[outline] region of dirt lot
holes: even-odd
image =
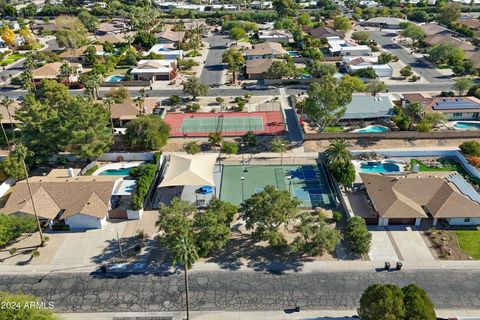
[[[436,230],[434,231],[426,230],[424,234],[425,237],[430,244],[430,249],[437,259],[446,260],[472,260],[467,254],[462,251],[458,245],[457,238],[454,231],[450,230]]]

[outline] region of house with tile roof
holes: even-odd
[[[58,80],[61,76],[61,67],[64,63],[68,63],[70,62],[64,61],[62,62],[56,62],[48,63],[40,67],[33,71],[32,76],[33,74],[33,80],[37,82],[45,79],[54,80]],[[70,76],[68,80],[72,82],[77,80],[79,75],[83,70],[82,65],[77,63],[70,63],[70,64],[74,72]]]
[[[472,96],[452,97],[432,97],[426,94],[415,93],[417,94],[404,94],[403,97],[406,103],[420,103],[422,106],[422,113],[429,112],[439,112],[444,114],[447,118],[447,120],[453,121],[460,120],[480,120],[480,99]]]
[[[246,60],[264,59],[268,59],[283,58],[288,52],[283,48],[281,43],[273,42],[265,42],[254,45],[252,49],[246,51],[245,54]]]
[[[152,81],[171,80],[176,78],[177,72],[177,60],[140,60],[137,64],[130,72],[135,80],[142,81]]]
[[[390,175],[378,173],[359,173],[365,187],[368,197],[377,214],[378,225],[385,226],[393,224],[414,224],[418,226],[423,219],[433,219],[431,223],[435,226],[440,219],[451,225],[475,225],[480,224],[480,197],[473,187],[469,184],[456,172],[419,172]]]

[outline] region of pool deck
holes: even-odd
[[[140,165],[144,163],[144,161],[132,161],[130,162],[120,162],[110,163],[103,165],[102,165],[91,175],[96,176],[97,176],[101,174],[103,172],[107,170],[116,170],[126,168],[138,167]]]

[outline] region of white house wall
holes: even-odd
[[[480,218],[471,218],[469,222],[465,222],[465,218],[449,218],[451,219],[447,219],[447,221],[449,224],[450,225],[480,225]]]
[[[79,213],[74,215],[67,218],[65,218],[65,223],[69,225],[71,229],[102,229],[106,222],[106,215],[104,218],[100,218],[94,217]]]

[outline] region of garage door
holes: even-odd
[[[112,219],[128,219],[128,215],[126,210],[109,210],[109,218]]]
[[[389,221],[389,225],[415,225],[415,223],[416,219],[414,217],[413,219],[407,218],[390,218]]]

